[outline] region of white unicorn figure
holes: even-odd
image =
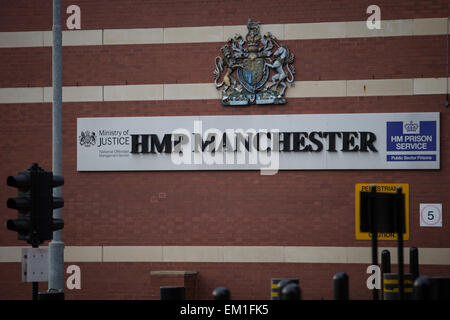
[[[271,77],[271,82],[266,89],[269,89],[276,85],[277,89],[280,85],[284,87],[278,97],[279,98],[283,97],[287,86],[285,82],[286,81],[292,85],[294,81],[294,77],[295,71],[294,66],[290,65],[294,60],[294,55],[289,53],[288,49],[285,45],[281,45],[274,53],[274,57],[278,57],[273,64],[266,63],[267,66],[275,70],[276,73]],[[291,78],[289,78],[287,73],[285,72],[284,67],[285,63]]]

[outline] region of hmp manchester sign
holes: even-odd
[[[377,169],[440,169],[439,146],[439,113],[371,113],[367,114],[341,114],[210,116],[99,118],[78,118],[77,171],[193,170],[261,170],[269,174],[282,170],[330,170],[341,169],[354,170]]]

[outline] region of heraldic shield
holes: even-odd
[[[233,38],[228,40],[227,44],[221,47],[221,51],[224,57],[219,56],[215,59],[214,82],[217,89],[222,89],[222,99],[221,103],[226,106],[234,106],[256,104],[286,104],[285,93],[287,87],[286,82],[293,86],[295,70],[292,64],[294,61],[294,56],[285,45],[280,45],[275,37],[270,32],[261,37],[259,22],[253,22],[249,19],[247,26],[248,32],[244,39],[239,33]],[[271,80],[269,84],[268,80],[271,75]],[[234,74],[237,74],[236,79]]]
[[[269,75],[269,70],[265,63],[264,58],[257,58],[253,60],[249,58],[245,58],[243,62],[243,68],[239,67],[237,72],[239,81],[248,92],[254,93],[263,86],[266,82]]]

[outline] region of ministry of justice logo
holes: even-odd
[[[265,104],[286,104],[285,93],[287,86],[286,82],[293,86],[295,70],[293,66],[294,56],[284,44],[280,45],[277,39],[270,32],[261,37],[259,22],[252,22],[249,18],[247,26],[248,32],[244,39],[241,35],[236,34],[234,38],[228,39],[228,43],[220,48],[224,57],[218,56],[215,59],[214,82],[217,89],[222,88],[222,104],[227,106],[234,105]],[[267,82],[271,74],[270,83]]]
[[[95,132],[91,132],[88,130],[84,131],[82,131],[80,136],[79,137],[79,141],[80,145],[87,147],[90,147],[91,145],[95,145],[96,141],[96,136]]]

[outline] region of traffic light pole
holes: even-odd
[[[53,38],[52,63],[52,84],[53,88],[52,129],[52,170],[55,175],[62,176],[62,42],[61,19],[61,9],[60,0],[53,0],[53,26],[52,30]],[[53,239],[49,245],[49,278],[48,289],[55,289],[60,292],[64,292],[64,244],[62,241],[61,229],[53,233]],[[61,209],[55,209],[52,216],[57,219],[62,219]],[[54,189],[53,193],[54,197],[62,197],[61,187]]]

